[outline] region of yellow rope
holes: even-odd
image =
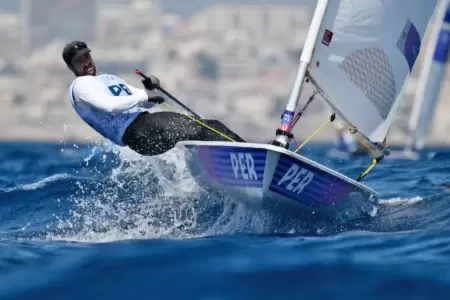
[[[358,135],[355,135],[355,138],[365,147],[373,154],[375,155],[379,154],[374,150],[373,151],[373,147],[370,146],[369,143],[362,138]],[[350,128],[350,127],[347,123],[343,121],[338,117],[336,119],[345,129],[349,130]]]
[[[186,116],[192,120],[203,126],[216,133],[233,142],[237,142],[235,140],[229,137],[223,133],[212,127],[202,122],[196,118],[179,110],[165,102],[163,103],[167,110],[170,108],[171,109],[176,112],[177,112]]]
[[[178,110],[174,107],[164,102],[164,105],[167,111],[168,110],[170,109],[174,111],[184,115],[201,125],[210,130],[218,134],[231,141],[232,142],[236,142],[235,140],[229,137],[225,134],[214,128],[208,125],[196,118],[179,110]],[[294,152],[297,152],[308,142],[321,130],[328,124],[334,121],[336,117],[334,113],[333,113],[328,120],[321,125],[317,130],[298,147],[297,148]],[[357,139],[370,150],[373,151],[370,146],[369,146],[358,136],[357,135]],[[339,122],[344,126],[346,126],[342,121],[338,119]],[[367,173],[371,170],[372,166],[371,166]]]
[[[377,163],[381,161],[384,157],[384,155],[381,155],[373,160],[372,164],[362,173],[359,176],[356,180],[358,182],[359,182],[375,167]]]
[[[328,119],[328,120],[321,125],[318,129],[299,146],[297,148],[294,152],[295,153],[297,152],[308,142],[321,130],[327,125],[332,122],[333,122],[335,118],[335,114],[333,113]]]
[[[321,125],[318,129],[299,146],[297,148],[294,152],[297,152],[308,142],[321,130],[328,124],[332,122],[336,119],[336,117],[335,113],[333,113],[328,120]],[[376,164],[379,162],[384,158],[384,155],[381,155],[373,160],[372,164],[355,180],[359,182],[376,166]],[[356,135],[356,139],[357,138],[359,142],[365,146],[371,151],[376,154],[372,147],[370,147],[368,143],[363,139],[360,136]],[[339,123],[346,129],[350,129],[349,125],[338,118],[337,118]]]
[[[384,158],[384,154],[382,154],[382,155],[374,159],[373,160],[371,165],[363,172],[362,172],[356,180],[358,182],[360,182],[377,164],[378,163]],[[355,135],[356,139],[372,153],[372,154],[376,155],[378,154],[370,145],[370,144],[361,137],[359,135]],[[345,122],[338,118],[337,117],[338,122],[346,129],[349,130],[350,126]]]

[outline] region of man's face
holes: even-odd
[[[91,75],[95,75],[95,66],[92,58],[89,52],[77,57],[73,59],[72,65],[77,74]]]

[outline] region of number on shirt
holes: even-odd
[[[111,92],[114,96],[119,96],[123,90],[126,94],[131,95],[133,94],[131,92],[126,85],[122,84],[117,84],[119,85],[112,85],[108,87]]]

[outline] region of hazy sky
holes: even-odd
[[[0,10],[3,11],[19,11],[20,9],[20,0],[0,0]]]
[[[192,15],[194,12],[212,4],[218,3],[247,4],[289,4],[293,5],[298,4],[309,4],[312,6],[318,1],[314,0],[184,0],[162,0],[162,3],[165,10],[169,12],[176,13],[185,17]]]
[[[305,4],[307,3],[312,5],[318,1],[315,0],[162,0],[161,2],[163,6],[166,11],[179,14],[185,17],[187,17],[191,15],[195,12],[203,8],[212,4],[219,3],[229,3],[238,4],[242,3],[257,4],[298,4],[300,3]],[[20,11],[20,0],[0,0],[0,11]],[[114,0],[114,2],[120,2],[120,0]],[[33,1],[40,1],[38,0],[30,0]],[[122,0],[126,2],[129,0]],[[68,0],[71,1],[77,1],[75,0]]]

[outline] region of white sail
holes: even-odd
[[[419,53],[422,41],[438,0],[331,0],[328,4],[319,32],[309,72],[311,80],[323,95],[330,106],[346,121],[356,127],[361,134],[376,142],[384,140],[395,115],[404,85],[413,67]]]
[[[422,69],[418,82],[414,103],[409,121],[410,137],[411,139],[409,147],[419,150],[423,147],[425,139],[429,130],[430,123],[433,117],[436,105],[439,99],[442,83],[445,77],[450,43],[450,17],[449,0],[441,0],[437,10],[434,24],[429,43],[426,51]]]

